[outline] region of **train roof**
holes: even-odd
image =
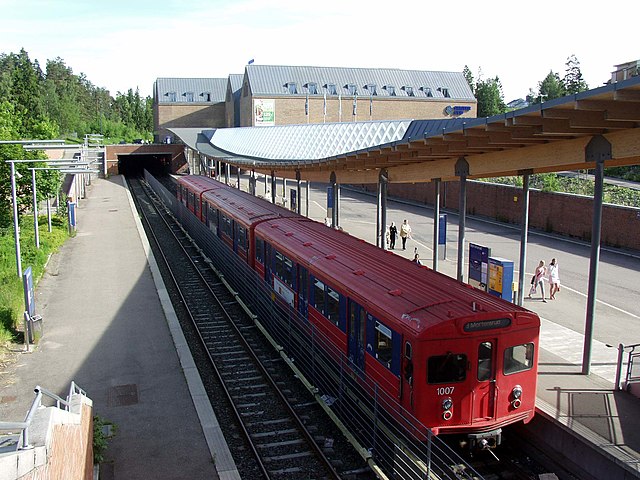
[[[238,189],[212,179],[208,179],[215,183],[216,187],[203,194],[203,198],[216,205],[224,207],[224,210],[235,218],[240,220],[246,225],[251,226],[268,218],[276,218],[290,216],[297,216],[297,214],[291,211]]]
[[[187,176],[183,176],[177,177],[177,182],[201,194],[203,192],[215,188],[221,188],[225,185],[209,177],[197,175],[189,175]]]
[[[283,253],[302,258],[311,272],[317,269],[323,272],[322,279],[333,287],[344,291],[353,298],[359,298],[365,308],[374,315],[380,316],[383,312],[417,334],[453,323],[457,319],[474,316],[474,320],[485,318],[496,318],[496,313],[510,317],[521,316],[535,317],[534,313],[423,266],[419,266],[404,258],[379,248],[344,232],[334,230],[318,222],[301,217],[269,220],[256,227],[256,231],[267,237],[274,238],[283,246]]]

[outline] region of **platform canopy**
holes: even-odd
[[[585,159],[585,147],[594,137],[603,136],[611,145],[611,158],[605,159],[605,167],[640,164],[640,77],[633,78],[492,117],[472,119],[462,118],[423,120],[356,122],[219,129],[179,128],[171,129],[186,145],[202,154],[239,167],[286,178],[295,178],[298,171],[302,180],[327,181],[333,171],[339,183],[377,183],[381,168],[387,170],[389,181],[395,183],[410,183],[457,179],[455,164],[462,157],[469,163],[469,178],[476,178],[592,168],[596,163]]]

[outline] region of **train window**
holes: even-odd
[[[492,361],[493,357],[492,348],[493,346],[491,342],[482,342],[478,348],[478,370],[477,377],[478,381],[487,381],[492,379],[493,374]]]
[[[218,213],[217,209],[214,208],[209,205],[208,210],[209,208],[208,218],[209,224],[209,228],[215,233],[217,229],[218,225]]]
[[[327,286],[327,308],[326,317],[333,323],[337,326],[339,326],[340,314],[339,316],[340,297],[339,293]]]
[[[208,206],[206,202],[205,202],[202,209],[203,221],[206,224],[204,225],[208,225]]]
[[[256,237],[256,241],[255,254],[256,260],[264,265],[264,240],[260,239],[261,238]]]
[[[393,349],[392,336],[392,330],[387,327],[378,321],[375,322],[375,352],[376,358],[390,369],[391,365]]]
[[[458,354],[448,353],[445,355],[433,356],[428,359],[428,383],[432,384],[451,383],[464,381],[466,379],[467,361],[467,356],[464,354]]]
[[[287,257],[280,252],[276,251],[275,256],[275,273],[278,278],[291,287],[293,287],[293,262]]]
[[[238,226],[238,248],[245,250],[247,249],[247,241],[246,230],[243,226],[239,225]]]
[[[313,294],[314,292],[313,304],[314,308],[324,315],[325,313],[325,286],[323,282],[317,279],[313,279]]]
[[[512,374],[531,369],[533,367],[534,351],[534,347],[533,343],[529,343],[506,348],[504,354],[504,374],[507,375]]]
[[[232,220],[223,214],[221,214],[220,217],[220,227],[222,232],[228,236],[228,237],[233,238],[232,224]]]

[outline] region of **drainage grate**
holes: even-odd
[[[111,407],[120,406],[134,405],[138,403],[138,392],[136,384],[129,384],[125,385],[113,386],[109,391],[108,405]]]

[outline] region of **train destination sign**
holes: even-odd
[[[503,328],[507,327],[511,325],[511,318],[501,318],[499,319],[495,319],[469,322],[464,325],[463,330],[466,332],[470,332],[486,330],[499,328]]]

